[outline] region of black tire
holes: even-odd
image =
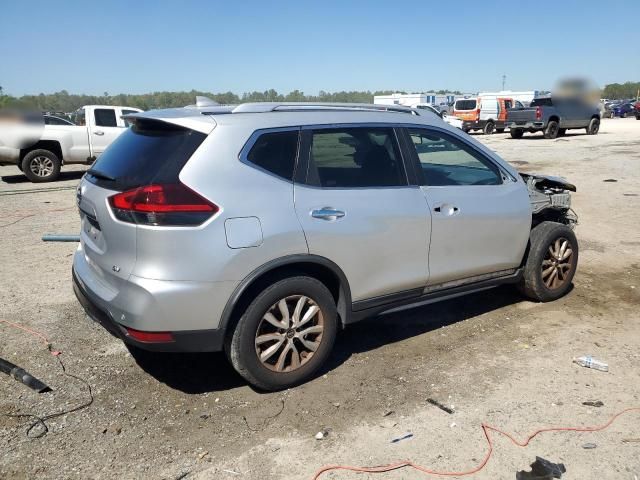
[[[598,134],[600,125],[600,120],[597,118],[592,118],[587,128],[586,129],[587,134],[590,135],[594,135]]]
[[[565,128],[560,128],[558,134],[558,136],[562,136],[566,135],[566,133],[567,129]]]
[[[332,349],[337,331],[338,316],[334,299],[326,286],[315,278],[303,276],[297,276],[280,280],[259,293],[246,309],[229,338],[225,349],[228,357],[235,370],[251,384],[260,389],[270,391],[285,389],[299,384],[310,378],[327,359]],[[319,309],[319,313],[312,318],[323,325],[323,331],[314,339],[319,342],[315,352],[307,353],[307,357],[297,356],[301,365],[290,371],[276,371],[278,361],[269,367],[265,365],[268,361],[279,359],[284,354],[285,361],[290,358],[293,363],[293,353],[284,353],[289,342],[304,351],[304,346],[289,335],[290,330],[299,331],[295,329],[276,329],[269,323],[264,323],[263,317],[282,300],[297,296],[305,296],[312,300]],[[265,327],[274,328],[284,340],[282,351],[279,346],[274,354],[263,363],[258,356],[256,338],[261,329]],[[273,339],[274,344],[268,344],[265,350],[276,344],[277,340]],[[289,300],[288,305],[292,306],[295,300]]]
[[[636,120],[640,120],[640,115],[636,114],[638,115],[635,116]]]
[[[554,121],[549,121],[544,131],[544,138],[549,139],[553,139],[557,138],[559,131],[559,126],[558,122]]]
[[[48,182],[57,179],[60,173],[61,163],[60,159],[52,151],[41,149],[37,149],[27,153],[21,163],[21,169],[30,181],[37,183]]]
[[[626,118],[627,114],[628,113],[624,112],[622,113],[621,113],[620,117],[622,118]]]
[[[516,139],[520,139],[522,138],[524,134],[524,130],[522,129],[512,129],[514,128],[510,129],[510,134],[512,138]]]
[[[490,135],[494,133],[495,129],[495,125],[493,121],[487,121],[483,127],[482,132],[483,130],[483,134],[488,135]]]
[[[523,294],[530,299],[542,302],[547,302],[555,300],[563,296],[570,290],[577,266],[579,249],[577,240],[573,230],[564,224],[553,222],[542,222],[530,231],[529,251],[526,260],[522,279],[518,287]],[[557,258],[551,256],[551,252],[556,246],[559,241],[561,246],[565,239],[568,243],[564,253],[571,249],[570,256],[562,262],[558,262]],[[543,266],[548,269],[554,267],[556,272],[551,271],[544,280]],[[556,284],[555,279],[562,282]],[[544,265],[543,262],[549,262]]]
[[[468,134],[470,130],[469,128],[463,128],[463,130],[462,128],[463,132]]]
[[[505,128],[498,128],[494,131],[497,131],[495,132],[501,134],[505,132]]]

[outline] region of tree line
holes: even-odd
[[[352,103],[373,103],[373,95],[386,95],[394,93],[407,93],[389,90],[385,91],[345,91],[331,92],[321,91],[316,95],[308,95],[298,89],[285,94],[280,93],[273,89],[262,91],[246,92],[240,95],[230,92],[216,93],[193,90],[186,92],[171,92],[167,91],[142,94],[125,94],[109,95],[108,91],[101,95],[71,94],[65,90],[51,94],[27,95],[17,98],[1,94],[0,88],[0,107],[14,105],[22,107],[54,112],[71,112],[84,105],[118,105],[134,107],[146,110],[162,108],[182,107],[194,103],[196,96],[206,96],[221,104],[237,104],[245,102],[329,102]],[[437,94],[461,94],[457,91],[452,92],[441,90]]]
[[[640,82],[626,82],[623,84],[615,83],[606,85],[602,92],[602,98],[613,99],[626,99],[635,98],[639,95],[640,89]]]

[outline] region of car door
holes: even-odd
[[[354,308],[373,303],[420,294],[428,279],[428,249],[430,233],[430,212],[418,185],[410,185],[394,128],[382,126],[350,126],[341,127],[303,127],[300,157],[294,190],[295,208],[306,237],[310,254],[328,258],[341,268],[349,282]]]
[[[520,179],[513,178],[479,149],[459,136],[435,127],[407,128],[409,144],[412,148],[422,190],[432,213],[431,239],[429,254],[429,286],[465,279],[472,281],[479,276],[501,272],[506,274],[520,265],[528,240],[531,222],[531,212],[527,190]]]
[[[91,140],[91,144],[94,156],[98,156],[124,131],[123,127],[118,126],[116,112],[115,108],[106,108],[95,108],[93,112],[92,127],[90,134]]]

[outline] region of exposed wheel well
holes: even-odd
[[[62,150],[59,142],[51,140],[40,140],[35,144],[31,146],[20,151],[20,163],[26,155],[26,154],[34,150],[41,149],[48,150],[55,154],[62,162],[63,159]]]
[[[549,121],[555,121],[559,123],[559,118],[556,116],[551,116],[549,119]]]
[[[329,266],[313,261],[297,261],[276,266],[260,273],[250,280],[246,285],[242,286],[238,296],[234,295],[225,309],[220,327],[225,329],[225,336],[229,337],[242,314],[257,295],[268,286],[276,282],[289,277],[303,275],[317,279],[325,285],[331,293],[335,301],[342,325],[348,324],[348,316],[351,312],[351,298],[349,288],[342,273],[338,274]]]

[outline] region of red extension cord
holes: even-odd
[[[490,430],[505,436],[511,440],[511,442],[520,447],[526,447],[533,438],[542,433],[547,432],[569,431],[578,432],[594,432],[603,430],[609,427],[617,418],[626,413],[634,411],[640,412],[640,407],[633,407],[620,411],[610,418],[608,422],[600,426],[590,427],[554,427],[538,429],[530,435],[521,443],[510,434],[490,425],[483,423],[481,426],[489,447],[488,452],[478,466],[466,471],[457,472],[435,471],[409,461],[403,461],[386,465],[371,467],[361,467],[342,465],[331,465],[325,466],[315,473],[312,480],[317,480],[323,474],[329,471],[338,470],[343,470],[366,473],[382,473],[406,467],[410,467],[423,473],[438,476],[458,477],[471,475],[476,473],[483,469],[487,464],[493,452],[493,444],[489,432]]]

